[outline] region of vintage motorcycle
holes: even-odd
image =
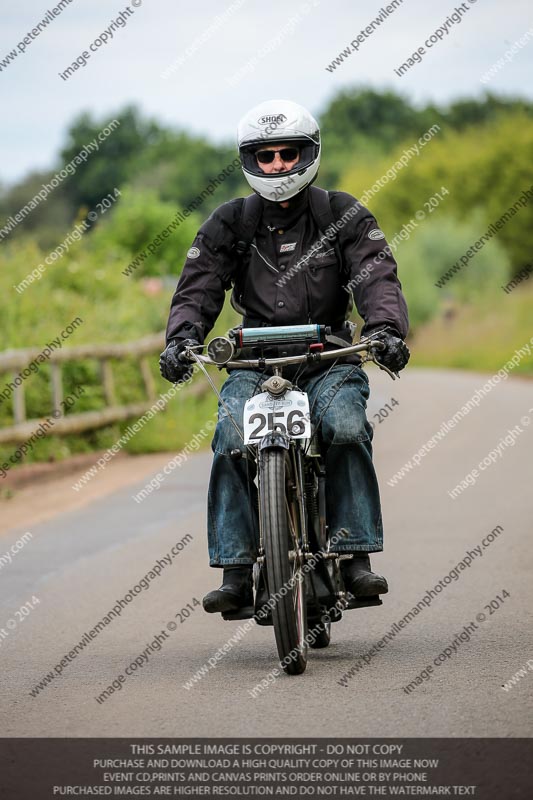
[[[233,329],[227,336],[214,338],[207,346],[207,355],[195,352],[204,346],[186,348],[180,356],[184,361],[195,362],[205,375],[239,433],[249,457],[256,461],[259,532],[259,549],[254,571],[255,606],[221,614],[227,621],[254,617],[259,625],[273,625],[281,665],[287,674],[302,674],[307,666],[308,648],[328,647],[331,635],[331,623],[341,620],[344,610],[382,604],[379,596],[357,599],[345,591],[339,561],[353,556],[335,552],[335,542],[330,538],[326,515],[326,465],[320,442],[320,425],[314,430],[311,422],[308,395],[281,374],[284,367],[333,359],[335,363],[344,356],[363,352],[362,363],[372,360],[393,378],[397,376],[375,358],[384,343],[371,337],[357,343],[325,351],[324,342],[332,340],[331,331],[324,325],[300,325]],[[250,397],[244,404],[243,429],[231,414],[206,370],[206,364],[222,368],[265,370],[272,366],[272,373],[260,386],[261,392]],[[272,358],[265,358],[262,354],[270,345],[302,343],[308,350],[300,355]],[[257,358],[243,358],[239,355],[250,348],[259,353]]]

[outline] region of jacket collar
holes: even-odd
[[[262,220],[265,224],[276,227],[287,228],[292,227],[298,220],[309,208],[309,189],[307,188],[300,192],[288,201],[288,207],[283,208],[280,203],[263,199],[263,215]]]

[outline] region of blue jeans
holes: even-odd
[[[335,550],[348,553],[381,551],[383,547],[382,517],[377,479],[372,460],[372,444],[373,430],[366,417],[366,404],[369,394],[368,379],[364,370],[357,366],[343,364],[334,366],[324,379],[325,371],[298,380],[298,387],[308,393],[313,426],[321,419],[321,436],[326,459],[326,509],[330,538],[337,536]],[[246,455],[246,448],[219,401],[218,421],[211,447],[214,453],[208,496],[208,541],[210,565],[214,567],[235,564],[252,564],[256,560],[259,540],[257,511],[257,489],[254,482],[256,471],[254,461]],[[241,430],[243,425],[243,409],[246,399],[261,391],[261,384],[268,376],[258,371],[240,369],[231,372],[222,387],[221,395]],[[241,450],[243,457],[236,459],[230,456],[231,450]]]

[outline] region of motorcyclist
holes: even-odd
[[[204,222],[191,246],[172,301],[166,334],[167,346],[160,358],[161,375],[172,382],[188,379],[193,367],[178,358],[186,346],[202,345],[222,309],[226,290],[233,286],[232,304],[243,314],[243,326],[315,323],[327,325],[348,345],[352,338],[345,325],[350,289],[364,324],[362,335],[377,334],[384,344],[379,360],[395,372],[404,368],[410,356],[404,340],[408,330],[407,308],[397,276],[396,263],[375,218],[350,195],[342,192],[329,192],[330,211],[339,223],[339,245],[335,246],[320,234],[312,209],[317,190],[310,188],[317,176],[321,152],[319,125],[306,109],[290,101],[274,100],[255,106],[238,124],[238,145],[244,177],[260,199],[260,214],[252,243],[244,255],[238,247],[242,234],[243,198],[224,203]],[[327,472],[327,512],[330,535],[336,535],[336,551],[354,556],[340,563],[347,590],[359,598],[388,592],[387,579],[372,572],[368,553],[383,550],[382,518],[378,485],[372,459],[372,430],[365,413],[369,390],[368,379],[356,355],[339,362],[298,369],[298,386],[309,394],[312,423],[320,422]],[[252,604],[252,566],[257,556],[258,534],[254,465],[221,403],[212,448],[214,454],[208,494],[208,538],[210,566],[224,569],[222,586],[203,597],[206,612],[232,611]],[[249,370],[230,370],[220,394],[241,427],[244,402],[259,390],[266,373]],[[282,355],[303,351],[280,344],[268,355]]]

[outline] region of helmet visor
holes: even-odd
[[[308,138],[297,139],[292,137],[290,140],[284,139],[278,142],[270,140],[266,141],[257,141],[240,146],[240,158],[243,169],[250,174],[260,177],[279,177],[280,172],[268,173],[263,167],[272,163],[277,153],[287,167],[283,174],[296,174],[305,169],[315,162],[319,153],[319,144]],[[295,157],[299,159],[293,164]],[[274,149],[268,149],[271,145]]]

